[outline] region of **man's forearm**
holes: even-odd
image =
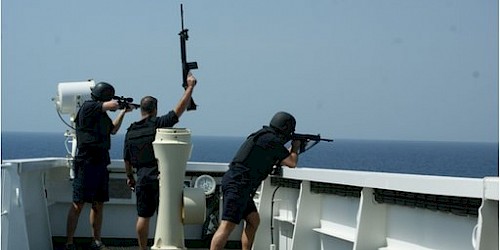
[[[118,115],[113,122],[113,128],[111,132],[111,134],[116,134],[121,126],[122,123],[125,115],[126,111],[124,108]]]
[[[176,107],[175,106],[174,112],[176,113],[177,117],[180,117],[186,109],[190,101],[194,88],[193,86],[189,86],[185,89],[184,93]]]

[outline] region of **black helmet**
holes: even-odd
[[[295,131],[296,121],[294,117],[290,114],[286,112],[277,112],[272,118],[269,126],[278,130],[285,135],[288,135]]]
[[[114,87],[110,84],[105,82],[98,82],[91,90],[91,94],[94,99],[98,101],[109,101],[114,97],[115,93]]]

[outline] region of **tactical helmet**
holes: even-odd
[[[115,93],[114,87],[110,84],[106,82],[98,82],[91,90],[91,94],[94,99],[98,101],[109,101],[114,97]]]
[[[294,117],[290,114],[286,112],[277,112],[272,118],[269,126],[278,130],[285,135],[288,135],[295,131],[296,121]]]

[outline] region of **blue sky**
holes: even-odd
[[[331,138],[448,141],[498,141],[498,44],[498,1],[491,0],[355,1],[217,1],[184,1],[185,25],[189,30],[188,61],[198,61],[199,69],[194,72],[199,81],[193,97],[199,105],[198,110],[184,114],[178,127],[189,127],[195,135],[244,136],[268,123],[274,113],[283,110],[294,114],[298,122],[297,132],[318,133]],[[58,82],[91,80],[111,82],[119,95],[130,96],[138,100],[145,95],[155,95],[159,100],[160,112],[164,113],[173,108],[182,94],[178,31],[180,27],[180,1],[151,1],[111,0],[107,1],[27,0],[2,0],[2,48],[1,101],[2,131],[25,131],[64,132],[67,128],[58,118],[52,98],[56,95]],[[124,127],[140,117],[139,111],[127,114]]]

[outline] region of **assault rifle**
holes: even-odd
[[[133,103],[133,98],[120,96],[115,96],[111,99],[117,100],[119,105],[119,108],[117,109],[124,109],[131,108],[136,109],[140,107],[140,105],[138,104]]]
[[[291,139],[292,141],[297,140],[301,141],[299,149],[298,154],[300,154],[308,150],[320,142],[320,141],[333,142],[333,139],[327,139],[323,138],[318,134],[319,135],[308,134],[304,134],[292,133],[292,137]],[[271,173],[271,175],[275,175],[280,176],[282,175],[282,168],[280,165],[276,165],[273,169]],[[312,140],[313,144],[309,144]]]
[[[184,29],[183,12],[183,6],[181,3],[180,7],[181,13],[181,30],[179,34],[180,38],[181,59],[182,65],[183,84],[182,85],[186,90],[187,86],[187,78],[190,71],[190,70],[194,69],[198,69],[198,67],[197,62],[187,62],[186,43],[189,37],[188,34],[188,29]],[[197,105],[195,103],[192,97],[191,96],[190,102],[188,105],[187,110],[196,110]]]
[[[291,141],[296,140],[300,140],[301,142],[299,150],[299,154],[304,152],[311,148],[321,141],[332,142],[333,142],[333,139],[327,139],[323,138],[318,134],[319,135],[307,134],[302,134],[294,133],[293,132]],[[312,145],[311,143],[307,148],[307,146],[310,141],[314,141]]]

